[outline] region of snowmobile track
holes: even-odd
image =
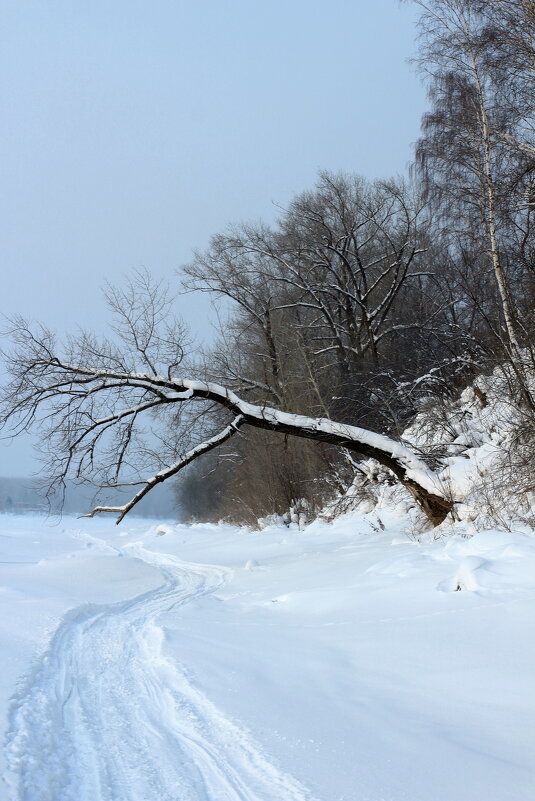
[[[223,715],[206,696],[195,687],[186,670],[163,653],[164,632],[157,622],[159,616],[223,586],[230,571],[224,568],[183,562],[170,555],[155,553],[136,543],[123,548],[122,555],[139,558],[159,569],[165,581],[161,587],[125,602],[100,606],[86,604],[70,613],[55,633],[48,650],[30,678],[24,691],[13,699],[7,744],[10,789],[12,801],[310,801],[310,795],[298,782],[275,767],[243,730]]]

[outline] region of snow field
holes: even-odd
[[[0,696],[6,753],[0,797],[9,801],[413,801],[528,801],[535,797],[535,644],[532,606],[535,598],[535,538],[528,533],[482,532],[469,539],[461,524],[444,541],[417,543],[406,536],[407,519],[393,510],[380,510],[382,532],[375,513],[349,515],[330,524],[315,523],[304,531],[273,527],[256,533],[228,526],[176,526],[125,521],[119,528],[107,521],[65,519],[55,527],[42,518],[0,517],[0,638],[4,655]]]

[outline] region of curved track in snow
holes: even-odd
[[[310,795],[296,780],[278,770],[244,732],[218,710],[210,700],[193,685],[182,668],[163,654],[164,633],[156,621],[161,615],[200,596],[214,591],[225,582],[228,571],[220,567],[183,562],[170,555],[151,552],[136,544],[122,551],[157,567],[165,578],[162,587],[125,602],[103,606],[85,605],[66,617],[25,691],[13,701],[8,747],[12,797],[18,801],[305,801]]]

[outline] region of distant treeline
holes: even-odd
[[[94,488],[72,484],[67,485],[64,500],[58,496],[48,501],[41,492],[38,482],[30,478],[0,477],[0,513],[27,514],[31,513],[56,514],[84,514],[90,510],[95,492]],[[174,519],[180,518],[176,499],[170,486],[163,485],[158,487],[143,500],[136,509],[134,514],[143,517]],[[129,492],[116,490],[110,497],[110,502],[119,504],[129,497]]]

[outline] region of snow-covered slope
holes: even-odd
[[[500,365],[489,375],[479,375],[472,385],[466,388],[457,399],[428,405],[405,432],[404,439],[413,446],[427,454],[434,452],[441,460],[440,476],[452,499],[457,501],[456,516],[481,528],[496,524],[509,528],[523,522],[535,523],[535,500],[533,456],[535,421],[532,410],[523,408],[522,397],[516,380],[509,365]],[[535,376],[531,377],[535,392]]]
[[[297,530],[273,527],[253,532],[226,526],[164,526],[136,521],[117,528],[107,521],[65,519],[55,528],[41,518],[0,517],[0,638],[3,656],[0,687],[1,714],[6,740],[2,801],[302,801],[530,801],[535,795],[535,646],[533,608],[535,597],[535,540],[530,533],[480,532],[469,540],[461,523],[445,540],[423,543],[406,536],[407,516],[387,508]]]
[[[535,525],[534,445],[535,421],[532,410],[523,407],[518,386],[507,365],[500,365],[489,375],[481,375],[455,399],[439,399],[435,396],[421,399],[421,410],[403,433],[402,440],[434,466],[442,494],[454,502],[453,512],[436,532],[436,536],[448,535],[453,519],[466,523],[465,532],[469,534],[495,526],[509,530]],[[414,504],[408,493],[399,487],[390,471],[372,459],[359,462],[353,482],[343,494],[333,499],[323,511],[325,518],[330,519],[348,511],[366,512],[374,508],[395,507],[409,512]],[[422,531],[429,527],[429,523],[413,509],[414,525]],[[535,393],[535,375],[532,388]]]

